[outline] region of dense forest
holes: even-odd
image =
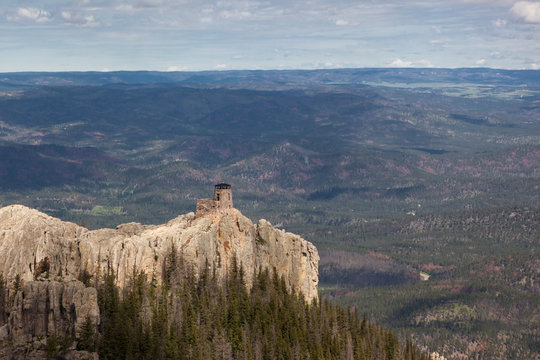
[[[429,358],[409,342],[402,346],[391,331],[360,318],[357,310],[342,308],[325,301],[308,304],[301,295],[290,292],[282,279],[267,271],[260,271],[255,275],[253,288],[248,291],[245,285],[245,275],[241,266],[235,263],[225,284],[220,284],[209,269],[196,278],[178,257],[171,256],[165,281],[162,286],[147,280],[145,274],[138,274],[127,288],[121,292],[114,282],[114,275],[111,271],[99,286],[99,300],[102,322],[99,327],[99,335],[93,338],[90,332],[80,331],[79,347],[98,351],[101,359],[425,359]]]
[[[316,359],[429,359],[428,355],[422,352],[410,341],[401,344],[393,332],[360,316],[358,309],[340,307],[325,300],[308,304],[302,295],[289,291],[284,280],[272,272],[259,270],[254,276],[253,287],[248,290],[245,284],[245,274],[241,265],[236,260],[227,279],[220,283],[208,265],[198,277],[173,250],[167,259],[165,277],[161,284],[154,277],[150,281],[144,273],[134,273],[128,285],[121,290],[116,284],[114,271],[110,271],[99,281],[85,272],[78,277],[87,286],[97,286],[101,323],[95,325],[88,318],[77,332],[76,339],[47,336],[46,351],[48,359],[63,358],[63,352],[75,345],[79,351],[97,352],[100,359]],[[2,280],[0,308],[4,321],[13,298],[9,298],[6,283]],[[20,287],[20,280],[11,286]]]
[[[450,358],[458,358],[467,354],[472,358],[493,359],[536,359],[540,351],[540,330],[538,323],[540,296],[540,255],[538,245],[540,230],[540,209],[531,207],[503,207],[491,209],[471,210],[443,214],[405,217],[389,221],[367,222],[361,226],[345,225],[331,229],[334,239],[340,239],[341,249],[321,253],[320,276],[322,293],[338,304],[366,309],[369,316],[392,328],[398,335],[412,337],[417,344],[425,344]],[[366,254],[356,253],[355,249],[363,248]],[[323,237],[327,233],[320,231],[317,236]]]

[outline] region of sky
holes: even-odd
[[[355,0],[100,0],[2,0],[0,4],[0,72],[31,71],[103,71],[126,70],[190,71],[205,70],[351,68],[374,67],[483,67],[513,69],[540,69],[540,0],[517,1],[513,0]]]

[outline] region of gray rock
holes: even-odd
[[[23,357],[29,359],[43,359],[47,337],[53,335],[63,338],[75,338],[80,327],[88,316],[97,327],[100,320],[96,289],[85,285],[77,279],[84,271],[100,280],[109,269],[113,270],[119,287],[125,286],[134,272],[144,271],[149,278],[154,277],[159,281],[163,278],[166,258],[174,248],[193,269],[197,276],[208,263],[219,279],[226,279],[235,259],[245,270],[247,287],[252,287],[252,276],[260,269],[276,270],[278,276],[283,276],[289,289],[302,294],[309,301],[317,298],[319,252],[312,244],[298,236],[275,228],[268,221],[260,220],[256,225],[234,208],[215,211],[196,218],[194,213],[188,213],[159,226],[145,226],[135,223],[119,225],[116,229],[89,230],[72,223],[65,222],[24,206],[14,205],[0,209],[0,270],[12,290],[16,275],[20,276],[22,287],[16,296],[6,324],[0,328],[0,358]],[[60,356],[66,359],[96,359],[95,354],[66,349]]]
[[[78,331],[88,316],[96,327],[100,322],[96,288],[86,287],[80,282],[76,280],[67,282],[47,281],[32,281],[25,283],[23,290],[18,292],[15,298],[14,305],[10,312],[7,325],[7,338],[17,344],[27,343],[35,339],[45,338],[53,334],[58,337],[75,339]]]
[[[274,228],[264,219],[255,225],[235,208],[221,210],[196,218],[194,212],[179,216],[165,224],[157,226],[145,226],[135,223],[119,225],[116,229],[102,229],[91,231],[72,223],[62,221],[21,205],[14,205],[0,209],[0,271],[11,282],[18,273],[24,282],[33,281],[42,261],[47,257],[50,264],[48,272],[40,275],[40,279],[61,280],[76,278],[83,270],[100,279],[110,268],[114,270],[118,285],[125,286],[134,270],[143,271],[150,277],[161,279],[164,266],[163,262],[173,247],[183,256],[185,261],[193,265],[196,275],[208,263],[214,268],[219,278],[225,278],[235,256],[244,268],[247,278],[247,285],[251,286],[251,275],[259,269],[275,269],[285,280],[290,289],[303,294],[308,301],[317,298],[318,273],[319,257],[316,248],[310,243],[296,235]]]

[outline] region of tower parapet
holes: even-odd
[[[196,212],[196,216],[199,217],[220,210],[233,208],[232,192],[230,184],[223,183],[219,183],[214,186],[214,195],[213,199],[201,199],[197,200]]]

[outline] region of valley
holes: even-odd
[[[436,351],[448,358],[534,358],[540,355],[540,105],[540,72],[479,69],[347,69],[310,71],[239,71],[188,73],[125,72],[111,73],[17,73],[0,75],[0,205],[22,204],[92,229],[133,221],[149,224],[161,224],[183,213],[194,211],[194,200],[204,197],[212,184],[225,181],[234,185],[235,206],[253,221],[263,218],[316,244],[320,254],[320,295],[336,303],[350,306],[396,331],[403,341],[410,338],[424,350]],[[430,276],[421,281],[420,271]]]

